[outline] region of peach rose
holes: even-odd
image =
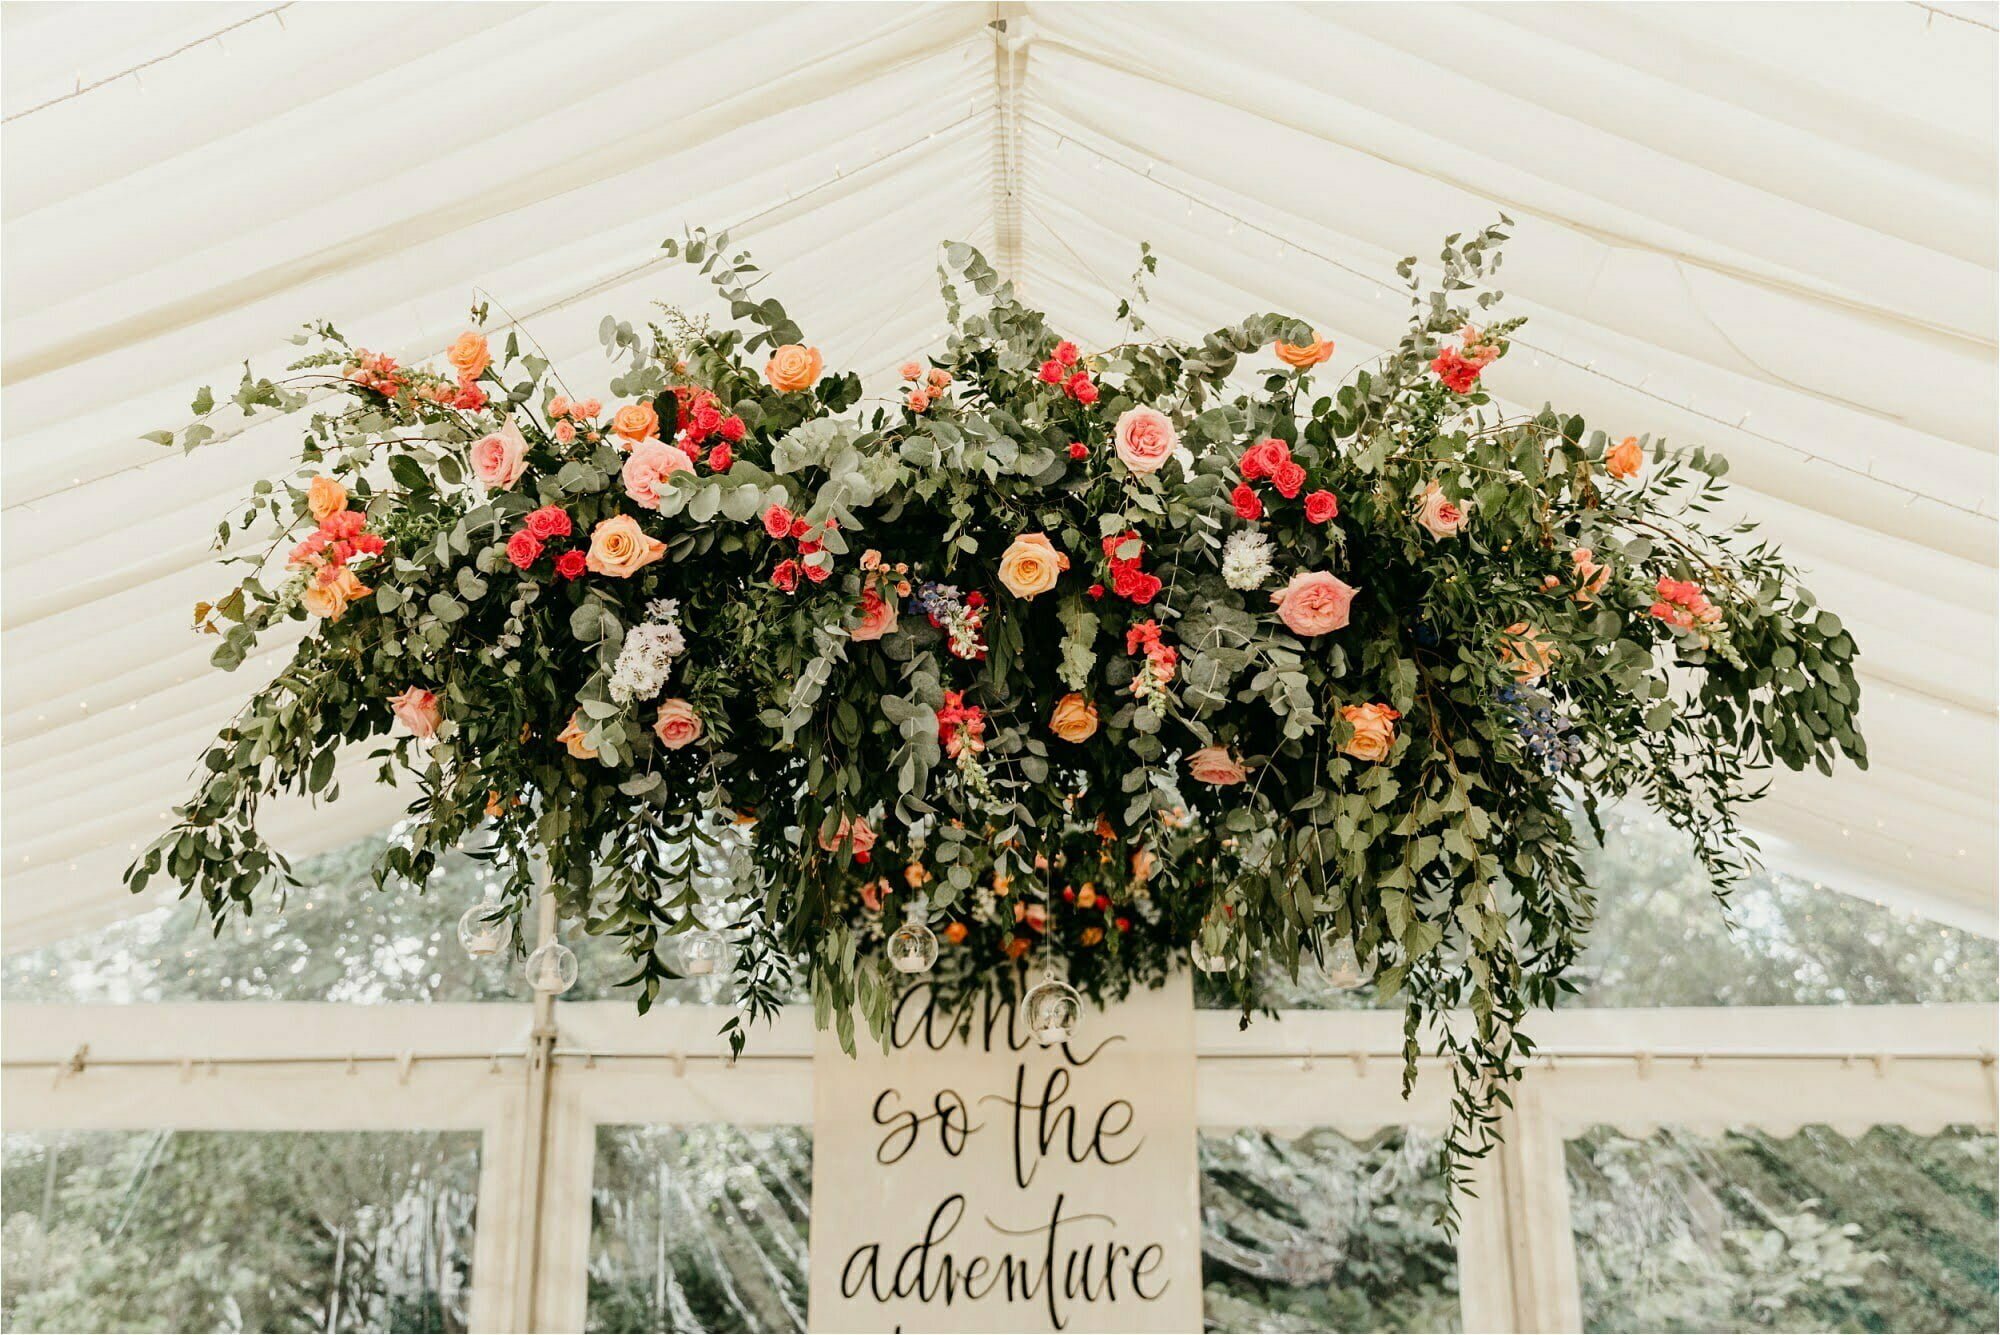
[[[1247,770],[1223,746],[1210,746],[1199,749],[1188,756],[1186,761],[1191,777],[1200,782],[1217,786],[1227,786],[1243,783],[1247,778]]]
[[[581,760],[595,759],[599,751],[586,743],[584,731],[580,724],[580,715],[573,714],[565,727],[557,736],[556,740],[564,745],[571,757]]]
[[[302,596],[302,603],[308,611],[331,622],[338,622],[355,600],[372,592],[345,566],[335,567],[332,576],[323,580],[316,577],[309,582]]]
[[[1316,329],[1314,335],[1315,342],[1305,345],[1294,345],[1281,340],[1274,343],[1274,352],[1279,360],[1292,367],[1303,370],[1323,363],[1330,359],[1335,349],[1334,341],[1322,338]]]
[[[664,555],[665,544],[644,534],[633,516],[619,515],[601,521],[594,527],[586,560],[587,569],[597,574],[626,578]]]
[[[657,437],[660,430],[660,420],[652,403],[642,401],[620,407],[612,418],[611,431],[622,440],[621,448],[629,448],[637,442]]]
[[[1607,451],[1604,460],[1607,472],[1616,479],[1627,480],[1639,475],[1644,465],[1644,452],[1637,438],[1628,436]]]
[[[1385,704],[1369,704],[1341,706],[1339,716],[1353,727],[1353,736],[1338,748],[1343,753],[1371,763],[1386,760],[1396,740],[1395,720],[1401,717],[1398,711]]]
[[[1003,553],[997,576],[1009,592],[1022,599],[1030,599],[1055,587],[1060,572],[1069,569],[1069,558],[1057,550],[1045,534],[1034,532],[1019,535]]]
[[[1285,587],[1270,595],[1281,621],[1295,634],[1310,637],[1341,629],[1349,624],[1351,603],[1358,590],[1327,571],[1296,573]]]
[[[1139,406],[1128,410],[1119,417],[1114,429],[1114,445],[1117,455],[1134,473],[1147,474],[1157,471],[1179,445],[1178,433],[1170,419],[1154,408]]]
[[[509,420],[499,430],[479,439],[470,449],[470,459],[475,477],[488,489],[505,489],[514,486],[525,471],[528,444],[517,426]]]
[[[664,747],[671,750],[679,750],[701,739],[705,730],[701,717],[691,704],[684,699],[676,697],[663,701],[653,730]]]
[[[1455,502],[1447,498],[1437,482],[1429,482],[1419,494],[1416,521],[1434,540],[1454,536],[1463,530],[1469,522],[1470,502]]]
[[[491,365],[492,359],[487,340],[484,335],[473,330],[460,335],[447,350],[446,358],[461,380],[470,381],[480,377]]]
[[[878,837],[866,819],[843,816],[837,828],[830,836],[822,835],[819,840],[819,845],[823,850],[832,851],[851,845],[851,851],[858,857],[864,857],[871,851]]]
[[[1099,723],[1099,715],[1095,706],[1080,693],[1072,692],[1058,700],[1050,719],[1050,728],[1059,738],[1072,743],[1081,743],[1096,733]]]
[[[850,630],[850,638],[855,641],[876,641],[899,629],[898,616],[894,608],[872,586],[863,590],[859,622]]]
[[[1574,576],[1578,586],[1573,596],[1578,603],[1588,604],[1606,587],[1611,575],[1610,566],[1595,562],[1592,548],[1580,547],[1572,550],[1571,557]]]
[[[659,510],[661,496],[671,488],[671,476],[678,472],[693,472],[693,462],[682,448],[656,440],[644,440],[634,446],[621,469],[621,478],[627,497],[646,509]]]
[[[413,685],[397,696],[390,699],[388,703],[396,720],[420,740],[434,737],[442,718],[438,697],[433,692]]]
[[[765,368],[765,375],[768,382],[781,393],[797,392],[811,388],[820,378],[823,367],[823,359],[818,349],[796,344],[787,344],[775,349]]]
[[[321,475],[313,478],[307,490],[307,502],[309,510],[315,520],[323,522],[328,516],[346,509],[348,498],[345,488],[335,479],[329,476]]]
[[[1538,682],[1548,671],[1559,654],[1559,648],[1538,629],[1525,622],[1516,622],[1505,629],[1499,656],[1501,663],[1514,671],[1517,681],[1526,685]]]

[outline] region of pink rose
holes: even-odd
[[[1247,778],[1247,770],[1223,746],[1209,746],[1195,751],[1187,757],[1186,761],[1191,777],[1200,782],[1216,786],[1227,786],[1243,783]]]
[[[898,617],[896,612],[874,587],[863,589],[860,619],[850,632],[850,638],[855,641],[876,641],[898,629]]]
[[[1114,445],[1117,455],[1134,473],[1147,474],[1157,471],[1180,444],[1177,433],[1169,417],[1155,409],[1142,406],[1128,410],[1119,417],[1114,429]]]
[[[1303,637],[1315,636],[1344,628],[1349,624],[1351,602],[1358,590],[1328,572],[1298,572],[1285,587],[1270,595],[1281,619],[1290,630]]]
[[[525,470],[528,445],[517,426],[510,421],[495,432],[483,437],[471,447],[470,458],[474,474],[485,487],[502,490],[514,486]]]
[[[1439,539],[1455,536],[1465,528],[1469,521],[1470,502],[1460,503],[1448,500],[1436,482],[1429,482],[1419,494],[1416,522],[1434,538]]]
[[[442,719],[440,704],[434,692],[413,686],[388,701],[394,717],[415,737],[427,740],[434,737]]]
[[[700,739],[705,731],[702,719],[692,705],[684,699],[676,697],[663,701],[654,726],[655,733],[664,748],[678,750]]]
[[[670,478],[675,472],[692,471],[693,463],[689,456],[678,447],[655,440],[645,440],[634,446],[622,467],[621,477],[627,496],[643,508],[658,510],[662,493],[671,487]]]
[[[851,818],[843,816],[832,836],[821,836],[819,842],[822,849],[832,851],[850,845],[856,859],[865,863],[878,837],[865,818]]]

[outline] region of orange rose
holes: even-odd
[[[594,527],[586,560],[587,569],[597,574],[626,578],[665,555],[665,544],[644,534],[633,516],[620,515],[601,521]]]
[[[315,520],[323,522],[329,515],[345,510],[347,506],[347,492],[340,482],[329,476],[322,475],[314,477],[308,487],[307,496],[308,507]]]
[[[964,922],[955,921],[947,924],[943,934],[946,941],[952,944],[962,943],[968,935],[968,930]]]
[[[1198,750],[1188,755],[1186,761],[1191,776],[1197,781],[1215,786],[1227,786],[1243,783],[1247,778],[1247,771],[1239,761],[1235,759],[1225,747],[1212,745]]]
[[[491,366],[492,359],[487,340],[484,335],[469,330],[456,339],[446,352],[446,358],[461,379],[468,381],[476,379]]]
[[[1274,354],[1283,362],[1297,369],[1306,369],[1326,362],[1333,354],[1335,346],[1333,340],[1322,338],[1315,329],[1314,334],[1315,341],[1307,345],[1293,345],[1280,340],[1274,343]]]
[[[820,378],[823,367],[823,359],[818,349],[798,344],[787,344],[777,348],[767,363],[764,374],[772,387],[782,393],[796,392],[810,389]]]
[[[1607,472],[1613,477],[1624,480],[1637,476],[1644,466],[1644,452],[1636,437],[1627,436],[1617,445],[1607,450],[1604,461]]]
[[[1353,736],[1339,747],[1340,752],[1368,762],[1379,762],[1387,758],[1396,739],[1395,720],[1401,717],[1399,712],[1384,703],[1341,706],[1340,716],[1354,728]]]
[[[331,578],[323,581],[317,576],[309,582],[302,596],[302,602],[307,610],[331,622],[338,622],[355,600],[371,592],[346,566],[340,566]]]
[[[1057,702],[1050,720],[1050,729],[1060,738],[1071,743],[1081,743],[1094,734],[1099,726],[1099,715],[1094,705],[1080,693],[1071,692]]]
[[[1001,557],[998,574],[1001,583],[1015,596],[1028,600],[1054,588],[1060,572],[1069,569],[1068,556],[1055,549],[1046,535],[1037,532],[1023,534],[1014,539]]]
[[[612,419],[612,432],[628,444],[620,448],[629,448],[629,444],[659,436],[660,421],[656,410],[650,402],[642,401],[619,408]]]
[[[595,759],[598,754],[597,749],[587,744],[578,714],[573,714],[565,727],[558,735],[556,740],[564,745],[571,757],[582,760]]]
[[[1030,939],[1017,935],[1009,938],[1005,947],[1005,954],[1010,959],[1016,960],[1026,955],[1031,947]]]

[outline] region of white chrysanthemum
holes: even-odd
[[[1222,572],[1226,583],[1233,589],[1248,591],[1261,587],[1273,572],[1271,543],[1267,536],[1255,530],[1245,529],[1234,533],[1225,541],[1222,556]]]

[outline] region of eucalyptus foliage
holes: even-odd
[[[359,742],[416,783],[409,834],[378,861],[377,880],[421,883],[476,830],[505,873],[505,911],[520,914],[544,865],[564,917],[622,941],[642,1009],[669,978],[704,885],[734,880],[740,1019],[770,1012],[803,970],[823,1024],[881,1030],[897,988],[879,945],[911,902],[943,937],[942,983],[983,988],[1041,964],[1102,1000],[1159,980],[1197,940],[1251,1015],[1272,964],[1296,975],[1344,937],[1406,1011],[1406,1081],[1426,1051],[1447,1057],[1457,1094],[1443,1156],[1456,1175],[1489,1145],[1497,1111],[1532,1045],[1520,1024],[1561,992],[1592,916],[1571,812],[1632,796],[1665,813],[1723,885],[1750,863],[1735,819],[1767,767],[1863,762],[1852,637],[1747,526],[1714,523],[1725,461],[1704,451],[1612,442],[1571,414],[1504,417],[1476,382],[1442,370],[1459,351],[1501,355],[1517,322],[1492,318],[1501,228],[1449,240],[1426,278],[1406,260],[1412,319],[1398,346],[1336,388],[1316,388],[1306,324],[1264,313],[1191,342],[1160,336],[1126,303],[1133,342],[1076,356],[973,248],[946,244],[938,268],[951,334],[915,381],[935,393],[865,401],[852,374],[781,389],[757,363],[805,339],[745,256],[699,230],[665,246],[714,282],[730,327],[671,311],[653,325],[603,322],[618,398],[656,405],[670,440],[696,403],[736,417],[742,439],[663,482],[655,510],[633,501],[608,427],[554,417],[561,376],[510,334],[468,398],[427,392],[423,374],[355,379],[369,359],[324,325],[286,379],[245,377],[232,402],[245,414],[296,413],[306,423],[298,473],[266,482],[217,535],[256,569],[199,617],[230,669],[279,621],[311,618],[280,552],[311,524],[309,480],[334,477],[385,549],[355,562],[367,593],[316,624],[210,749],[201,787],[128,878],[171,877],[223,917],[287,870],[256,825],[261,801],[282,789],[334,797],[336,755]],[[509,561],[509,537],[547,506],[572,520],[578,549],[604,522],[630,515],[666,552],[625,579]],[[612,689],[621,650],[666,597],[683,640],[664,691],[702,721],[699,741],[670,748],[653,730],[655,703]],[[1329,572],[1356,589],[1344,626],[1306,635],[1273,611],[1273,595],[1301,572]],[[1141,407],[1168,415],[1179,447],[1158,471],[1134,471],[1112,446],[1120,418]],[[1042,534],[1069,564],[1051,588],[1021,597],[1004,577],[1003,553],[1025,534]],[[526,473],[490,490],[473,479],[473,446],[505,420],[523,435]],[[393,730],[389,701],[414,687],[436,693],[443,721],[424,741]],[[1224,542],[1253,528],[1268,540],[1270,569],[1224,578]],[[1275,440],[1296,469],[1288,489],[1245,476],[1245,448]],[[1102,722],[1080,742],[1051,728],[1052,710],[1074,693]],[[1444,533],[1418,521],[1432,487],[1461,522]],[[1205,783],[1198,751],[1241,767],[1243,782]],[[870,600],[897,618],[889,634],[856,638]],[[1135,560],[1160,586],[1126,597],[1116,571]],[[192,449],[215,434],[205,420],[160,439]],[[1307,517],[1306,493],[1337,497],[1337,516]],[[1377,743],[1363,745],[1353,707],[1371,706]]]

